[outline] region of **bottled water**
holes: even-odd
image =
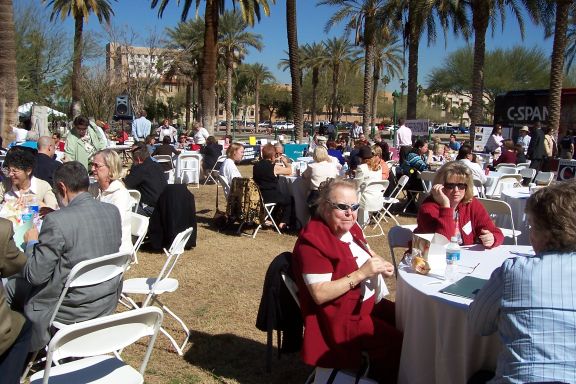
[[[460,247],[458,243],[458,239],[456,236],[452,236],[450,244],[449,243],[446,249],[446,265],[445,276],[446,280],[453,282],[457,279],[457,264],[460,259]]]

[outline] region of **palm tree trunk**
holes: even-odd
[[[311,110],[312,108],[311,115],[311,122],[313,130],[315,130],[316,115],[317,105],[317,89],[319,82],[319,70],[318,68],[314,68],[312,72],[312,101]]]
[[[229,135],[231,131],[232,126],[231,122],[233,117],[232,116],[232,83],[233,61],[233,53],[234,52],[230,51],[226,53],[226,92],[225,96],[226,122],[226,134]]]
[[[83,30],[83,15],[78,15],[75,19],[74,48],[73,57],[73,64],[71,81],[72,95],[72,102],[70,106],[70,115],[73,118],[81,114],[81,89],[80,85],[81,79],[81,68],[83,44],[82,40]]]
[[[374,22],[373,17],[367,17],[365,24],[364,33],[365,54],[364,63],[363,99],[363,107],[362,122],[364,134],[368,134],[367,130],[370,125],[372,114],[372,92],[374,53],[375,49],[374,40]]]
[[[292,101],[294,116],[294,127],[296,134],[296,140],[301,140],[303,136],[303,111],[301,95],[301,76],[299,58],[299,49],[297,35],[296,4],[296,0],[286,0],[286,9],[287,33],[289,53],[290,71],[292,83]]]
[[[255,132],[259,132],[259,125],[260,121],[259,116],[260,111],[259,104],[259,93],[260,83],[259,79],[256,79],[255,86],[255,91],[254,95],[255,99],[255,106],[254,110],[255,116]]]
[[[548,122],[548,126],[555,135],[562,134],[566,132],[558,132],[559,126],[561,103],[562,83],[563,79],[564,57],[567,41],[567,33],[569,9],[571,5],[572,0],[556,0],[556,14],[554,40],[551,61],[549,96],[548,111],[549,111]]]
[[[207,1],[205,11],[205,27],[202,70],[201,75],[202,79],[201,84],[201,92],[202,114],[203,125],[211,135],[214,131],[214,125],[216,105],[215,100],[215,87],[217,67],[217,39],[219,19],[219,1]]]
[[[12,0],[0,0],[0,45],[3,49],[0,49],[0,133],[5,143],[12,141],[12,135],[11,125],[16,125],[18,117],[17,113],[18,101],[18,93],[16,67],[16,43],[13,16],[13,7]]]
[[[406,119],[416,119],[417,113],[417,99],[418,77],[418,63],[419,47],[421,27],[418,26],[418,22],[416,19],[416,12],[415,8],[418,2],[410,1],[409,4],[408,27],[409,31],[409,45],[408,80],[407,108],[406,113]]]
[[[470,110],[471,127],[470,128],[470,138],[472,145],[474,144],[475,132],[474,126],[482,122],[483,118],[483,90],[485,51],[485,40],[489,19],[489,12],[487,4],[481,4],[485,6],[477,5],[473,10],[473,25],[475,33],[474,50],[474,59],[472,77],[472,100]]]
[[[191,99],[191,85],[189,80],[186,84],[185,95],[185,126],[187,131],[190,127],[190,119]]]
[[[373,128],[375,125],[376,114],[377,106],[377,96],[378,84],[380,79],[379,77],[380,69],[378,65],[374,63],[373,70],[373,80],[372,84],[373,88],[371,102],[371,119],[370,124]]]
[[[332,79],[332,103],[331,120],[333,124],[336,124],[337,120],[337,112],[338,108],[337,107],[338,93],[339,71],[339,65],[335,64],[333,68]]]

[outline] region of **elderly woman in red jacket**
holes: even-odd
[[[501,245],[503,241],[503,234],[495,225],[481,203],[473,196],[473,179],[470,168],[457,161],[447,163],[438,170],[435,176],[430,196],[425,199],[418,212],[417,219],[418,225],[414,233],[440,233],[449,239],[453,236],[458,236],[460,244],[469,245],[480,243],[489,249]]]
[[[316,214],[301,232],[294,249],[293,258],[293,271],[299,290],[299,297],[305,325],[304,342],[302,352],[303,361],[310,365],[329,368],[358,369],[361,363],[362,352],[366,352],[370,358],[370,375],[382,383],[396,383],[403,334],[395,328],[394,303],[383,299],[388,292],[383,278],[394,276],[394,267],[370,249],[356,220],[359,207],[355,181],[347,179],[330,179],[320,187]]]

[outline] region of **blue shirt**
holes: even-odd
[[[135,140],[142,141],[150,134],[151,128],[151,122],[143,116],[139,117],[141,118],[135,119],[132,123],[132,135]]]
[[[461,143],[457,141],[454,141],[449,143],[449,148],[452,150],[458,151],[460,149],[461,145]]]
[[[488,383],[564,382],[573,384],[576,380],[576,253],[556,254],[550,252],[530,257],[519,257],[507,260],[493,272],[490,279],[477,295],[469,310],[469,323],[478,334],[487,335],[498,332],[504,347],[498,358],[495,378]]]

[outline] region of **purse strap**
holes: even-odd
[[[331,373],[326,383],[327,384],[333,384],[337,376],[340,371],[340,369],[334,368]],[[359,384],[362,377],[362,369],[359,369],[355,377],[355,384]]]

